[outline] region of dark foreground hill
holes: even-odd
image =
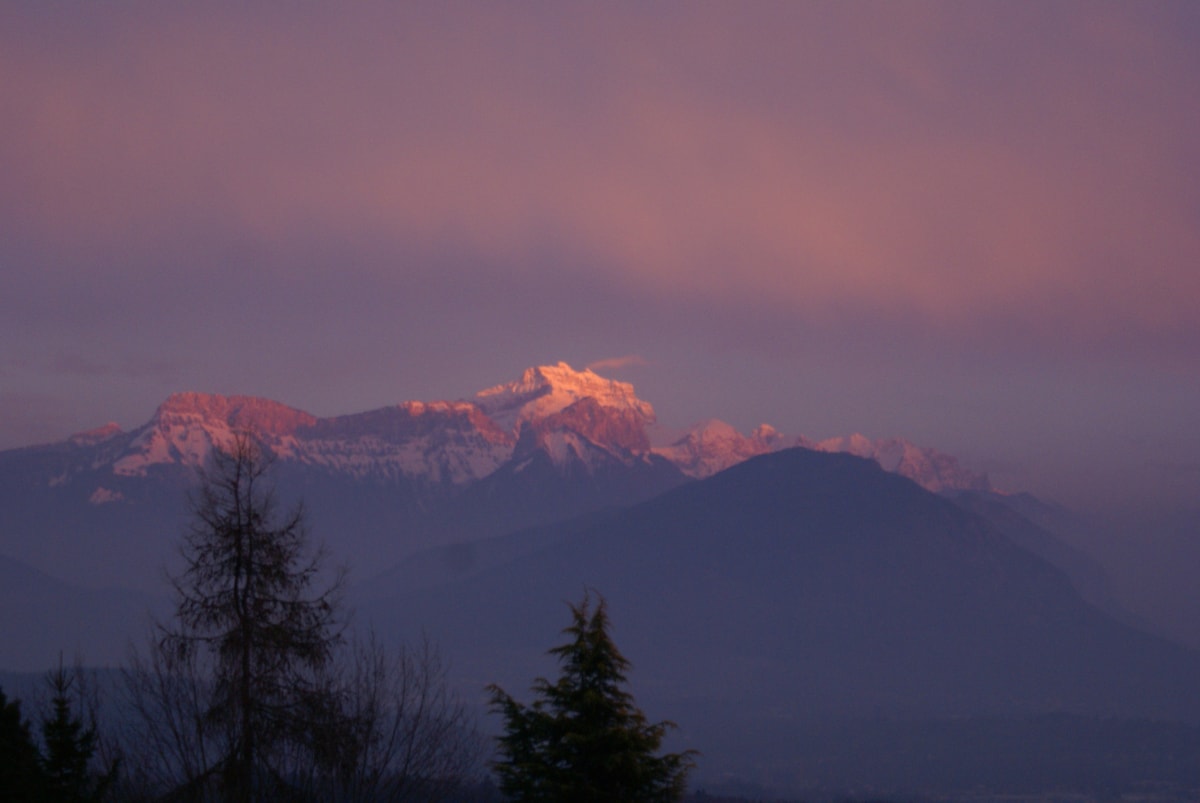
[[[984,519],[864,459],[797,449],[759,457],[634,507],[538,532],[524,550],[480,545],[481,559],[475,569],[470,544],[440,554],[460,569],[453,581],[409,593],[398,587],[360,605],[385,633],[414,633],[423,628],[444,645],[468,685],[498,680],[512,691],[526,687],[534,675],[553,672],[541,653],[556,640],[567,601],[594,587],[608,597],[618,643],[634,662],[637,691],[650,703],[708,741],[693,745],[711,756],[754,764],[743,748],[754,741],[724,724],[770,723],[769,732],[786,734],[790,725],[832,718],[925,719],[985,716],[1026,717],[1052,713],[1197,721],[1200,717],[1200,658],[1193,652],[1118,622],[1080,598],[1064,573],[1014,543]],[[773,739],[773,761],[787,762],[786,736]]]

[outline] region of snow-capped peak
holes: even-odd
[[[645,424],[651,424],[656,418],[652,405],[637,398],[632,384],[604,378],[589,370],[576,371],[563,361],[557,364],[527,368],[519,380],[491,387],[476,394],[475,401],[484,412],[502,428],[515,433],[523,422],[540,420],[561,411],[584,398],[593,399],[598,405],[631,413]]]
[[[253,432],[276,451],[292,440],[298,429],[312,425],[317,419],[309,414],[271,400],[246,396],[229,396],[187,392],[173,394],[158,408],[153,418],[138,434],[130,444],[124,455],[113,464],[113,471],[119,475],[143,475],[150,465],[177,463],[194,466],[202,466],[214,446],[225,447],[240,432]]]
[[[154,422],[169,424],[173,422],[203,422],[236,431],[241,430],[252,431],[261,435],[290,435],[301,427],[310,426],[316,421],[315,417],[302,411],[269,399],[249,396],[228,396],[191,392],[172,394],[156,411]]]
[[[654,452],[670,461],[686,474],[693,477],[706,477],[752,457],[772,450],[783,437],[766,423],[756,429],[753,436],[748,438],[727,423],[716,419],[711,419],[693,427],[681,438],[668,446],[656,448]]]
[[[630,465],[638,461],[665,459],[689,477],[705,477],[760,454],[797,446],[829,452],[848,452],[877,461],[884,469],[909,477],[932,491],[990,489],[987,477],[964,468],[953,457],[897,439],[873,440],[860,434],[820,441],[782,433],[763,423],[747,437],[729,424],[713,419],[696,426],[670,445],[652,448],[646,428],[656,420],[653,406],[637,397],[632,385],[559,363],[528,368],[518,380],[488,388],[467,401],[414,401],[356,414],[320,419],[300,410],[264,398],[178,392],[162,403],[149,423],[127,434],[114,424],[72,436],[70,443],[89,452],[93,467],[109,462],[117,476],[139,476],[155,465],[203,466],[214,447],[223,448],[240,432],[252,432],[274,457],[321,470],[386,481],[403,476],[462,485],[487,477],[507,461],[525,458],[534,450],[548,454],[557,466],[615,460]],[[48,482],[62,484],[66,475],[55,475]]]

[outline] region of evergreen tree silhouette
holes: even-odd
[[[675,725],[667,721],[650,724],[625,687],[630,664],[611,639],[606,604],[601,596],[593,608],[587,594],[579,605],[571,605],[572,624],[563,631],[568,641],[548,651],[561,663],[561,674],[554,683],[539,677],[531,687],[537,699],[526,707],[495,685],[490,686],[493,710],[505,718],[505,732],[499,739],[500,759],[493,764],[505,797],[515,801],[598,803],[680,800],[685,792],[686,777],[693,764],[694,751],[657,755],[665,734]]]

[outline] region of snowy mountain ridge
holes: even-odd
[[[721,421],[707,421],[666,447],[658,444],[653,406],[637,397],[632,386],[560,364],[529,369],[517,381],[456,401],[411,401],[347,415],[322,417],[264,398],[181,392],[166,399],[145,424],[126,432],[111,424],[50,444],[0,451],[0,529],[6,532],[5,554],[74,582],[88,583],[103,575],[107,582],[143,588],[173,553],[166,546],[187,514],[187,494],[214,448],[226,445],[240,432],[251,430],[274,460],[281,503],[303,499],[311,513],[311,525],[361,566],[385,566],[421,549],[515,532],[599,511],[627,507],[757,457],[798,445],[824,451],[849,451],[878,460],[884,467],[937,491],[987,488],[987,478],[964,470],[954,458],[898,440],[873,441],[860,436],[819,442],[760,426],[747,436]]]
[[[519,380],[491,387],[476,394],[476,403],[497,424],[515,434],[523,423],[540,420],[559,412],[583,399],[591,399],[602,408],[630,412],[647,426],[655,421],[655,413],[652,406],[636,397],[632,384],[603,378],[588,369],[576,371],[563,361],[553,366],[540,366],[526,369]]]
[[[805,436],[786,436],[766,424],[759,426],[747,437],[726,423],[715,419],[695,426],[682,437],[667,446],[654,448],[654,452],[670,461],[691,478],[704,478],[756,456],[793,447],[801,447],[829,453],[847,453],[874,460],[887,471],[905,476],[933,492],[958,491],[990,491],[992,487],[987,477],[963,467],[956,458],[927,447],[921,447],[900,438],[870,439],[861,434],[815,441]]]
[[[434,485],[466,486],[489,476],[510,461],[521,463],[540,452],[562,471],[577,465],[586,475],[602,464],[631,464],[664,459],[690,478],[704,478],[755,456],[798,445],[825,452],[846,452],[878,461],[883,468],[910,478],[932,491],[991,489],[986,477],[963,468],[954,457],[895,438],[872,440],[858,434],[818,441],[802,436],[787,436],[764,424],[747,436],[718,419],[698,424],[669,446],[651,447],[648,429],[657,421],[653,406],[637,397],[632,384],[604,378],[589,370],[577,371],[564,362],[526,369],[518,380],[484,389],[469,400],[408,402],[355,414],[322,418],[271,400],[247,396],[226,396],[190,392],[174,394],[161,404],[148,423],[129,433],[112,424],[70,437],[68,445],[89,453],[88,470],[108,465],[117,477],[140,477],[157,468],[179,466],[193,470],[203,466],[212,448],[226,446],[239,431],[252,431],[277,460],[363,480],[387,483],[401,479],[418,480]],[[93,495],[96,505],[119,500],[101,488]],[[61,483],[67,475],[56,475],[51,481]]]
[[[322,419],[276,402],[252,397],[186,393],[172,395],[157,411],[149,423],[129,434],[105,428],[106,440],[124,434],[126,442],[119,457],[112,462],[113,473],[120,476],[144,476],[155,466],[180,465],[192,468],[203,466],[213,448],[226,447],[239,431],[251,431],[277,460],[288,461],[364,479],[388,480],[404,476],[425,478],[435,483],[463,484],[490,474],[510,456],[515,439],[497,428],[475,405],[463,402],[411,402],[357,414]],[[71,439],[81,445],[97,442],[90,432]]]

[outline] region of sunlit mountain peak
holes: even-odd
[[[656,419],[652,405],[637,398],[632,384],[604,378],[588,369],[577,371],[565,362],[527,368],[519,380],[498,385],[479,392],[475,398],[476,403],[502,428],[514,431],[525,421],[536,420],[552,415],[585,398],[593,399],[599,406],[631,412],[648,424]]]

